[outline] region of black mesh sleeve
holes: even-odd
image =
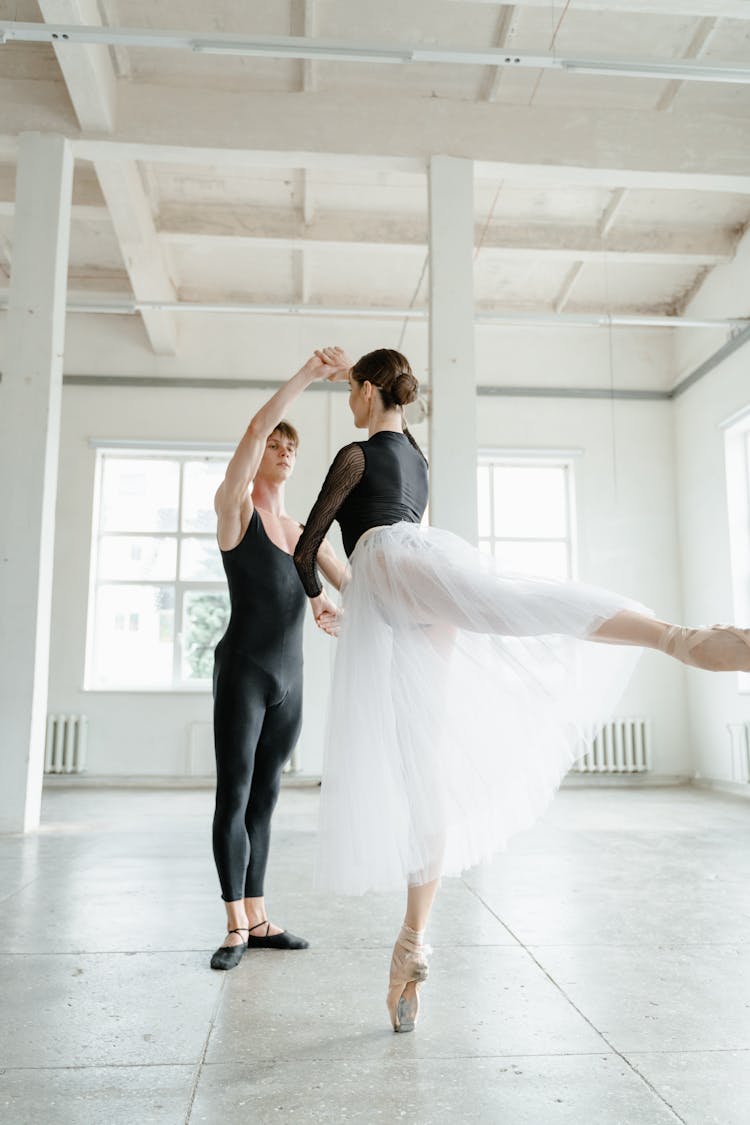
[[[321,593],[322,587],[318,576],[316,562],[318,550],[343,502],[362,478],[365,467],[365,456],[360,444],[354,443],[342,448],[333,461],[295,549],[294,561],[307,596],[314,597]]]

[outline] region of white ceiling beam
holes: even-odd
[[[514,18],[516,10],[515,5],[502,4],[499,11],[497,24],[493,40],[493,46],[501,49],[509,45],[511,40],[514,28]],[[495,101],[502,77],[503,67],[491,67],[485,78],[480,96],[483,101],[490,102]]]
[[[700,57],[710,44],[714,36],[719,23],[718,18],[703,18],[699,23],[683,55],[684,58],[693,59]],[[663,112],[671,110],[680,91],[686,84],[681,81],[670,81],[656,103],[656,109]]]
[[[83,128],[110,134],[115,127],[116,81],[107,46],[88,42],[73,50],[58,38],[52,40],[52,45],[78,119]],[[96,0],[38,0],[40,10],[45,23],[37,26],[45,29],[45,24],[102,25]]]
[[[317,17],[316,0],[292,0],[291,13],[291,31],[293,36],[308,39],[315,39],[317,31]],[[313,59],[302,59],[300,65],[300,91],[305,92],[314,92],[317,88],[317,73],[316,64]]]
[[[310,226],[315,220],[315,206],[312,179],[309,169],[303,168],[301,171],[302,215],[303,221],[306,227]]]
[[[626,197],[626,188],[618,188],[613,193],[600,219],[597,229],[597,235],[601,238],[605,238],[609,234],[618,214],[621,210]]]
[[[398,97],[372,102],[368,107],[368,128],[363,130],[360,104],[346,95],[323,93],[314,95],[257,93],[238,102],[232,92],[130,83],[119,87],[118,129],[111,139],[65,127],[78,160],[114,159],[251,168],[307,168],[342,172],[392,171],[424,174],[431,153],[443,151],[449,135],[453,154],[474,159],[476,178],[535,186],[596,186],[750,194],[750,121],[738,114],[676,113],[598,107],[579,114],[562,107],[505,106],[471,102]],[[19,133],[28,128],[30,115],[36,129],[61,128],[55,112],[36,112],[13,94],[4,105],[0,151],[12,158]],[[221,144],[217,144],[216,122],[221,121]]]
[[[306,254],[303,247],[293,250],[292,255],[293,287],[295,301],[302,305],[309,304],[309,272]]]
[[[381,42],[360,42],[307,38],[303,36],[270,36],[240,37],[223,33],[203,33],[135,28],[111,28],[93,24],[86,26],[74,23],[46,25],[0,21],[0,42],[51,42],[59,52],[81,45],[115,45],[190,51],[201,54],[288,59],[307,59],[355,63],[402,65],[406,63],[509,67],[513,69],[551,70],[622,77],[750,84],[750,65],[717,62],[707,65],[692,61],[592,56],[581,53],[556,54],[508,52],[498,48],[460,48],[428,44],[385,44]],[[59,0],[61,6],[74,4],[77,0]],[[56,4],[58,0],[44,0],[45,4]],[[78,0],[81,5],[94,0]]]
[[[408,220],[380,219],[364,214],[320,216],[310,226],[290,211],[255,208],[242,209],[167,203],[160,211],[159,238],[171,244],[192,246],[199,240],[250,244],[255,247],[294,249],[302,245],[324,251],[423,252],[427,242],[426,224]],[[735,240],[733,232],[714,228],[670,228],[624,230],[609,239],[585,228],[516,223],[509,225],[476,226],[475,245],[481,240],[482,252],[512,259],[543,258],[549,261],[602,261],[664,265],[713,265],[731,260]]]
[[[452,137],[451,152],[474,160],[476,178],[537,186],[596,186],[750,194],[750,121],[739,115],[714,113],[694,114],[590,107],[585,114],[558,107],[531,107],[400,97],[372,102],[368,107],[368,128],[363,130],[359,103],[343,94],[254,94],[239,102],[231,92],[130,83],[119,87],[118,130],[110,140],[65,126],[77,160],[123,159],[247,168],[305,168],[342,172],[390,171],[425,174],[430,155],[445,149],[445,137]],[[47,107],[39,113],[10,90],[7,102],[2,102],[3,84],[0,80],[4,135],[0,135],[0,151],[11,158],[17,147],[17,134],[27,129],[31,117],[35,129],[61,128],[60,115]],[[216,121],[222,121],[221,144],[217,144]]]
[[[367,153],[360,155],[337,151],[321,151],[221,148],[191,145],[154,144],[130,139],[113,142],[87,137],[71,141],[76,159],[92,161],[100,158],[141,160],[174,165],[213,165],[227,169],[290,169],[304,167],[315,170],[344,172],[351,170],[359,173],[392,172],[408,174],[426,174],[427,158]],[[475,171],[477,180],[505,180],[509,184],[540,188],[595,187],[611,189],[619,185],[626,189],[750,195],[750,171],[739,168],[732,172],[676,170],[665,165],[662,171],[622,166],[603,167],[554,161],[543,164],[533,160],[516,160],[511,162],[497,158],[475,161]],[[17,141],[15,137],[0,136],[0,150],[5,143],[10,152]]]
[[[110,49],[117,78],[130,79],[132,76],[132,69],[129,52],[125,46],[113,45]],[[98,0],[98,4],[102,22],[104,26],[119,27],[120,23],[117,0]]]
[[[176,292],[166,268],[164,254],[156,232],[149,202],[136,163],[128,161],[97,161],[96,170],[115,230],[136,301],[176,301]],[[177,349],[177,327],[173,316],[167,311],[149,309],[142,312],[144,325],[155,354],[175,354]]]
[[[73,50],[59,38],[52,39],[52,45],[77,117],[82,127],[98,133],[110,133],[114,131],[117,95],[117,81],[106,44],[85,43]],[[38,0],[39,9],[45,22],[36,26],[49,30],[44,26],[57,24],[92,26],[102,24],[96,0]]]
[[[241,209],[168,203],[161,208],[158,239],[177,246],[212,240],[286,249],[300,246],[327,251],[423,251],[426,244],[426,227],[409,219],[384,221],[368,215],[320,218],[309,222],[285,212],[256,208]],[[539,256],[552,260],[569,259],[667,265],[715,265],[730,261],[734,251],[734,233],[716,228],[659,228],[658,232],[621,230],[615,238],[606,238],[613,212],[611,203],[595,234],[583,228],[515,224],[507,227],[477,225],[476,240],[483,238],[482,251],[517,259]],[[73,205],[73,221],[111,224],[110,211],[104,206]],[[16,208],[12,200],[0,200],[0,216],[12,217]]]
[[[640,15],[712,17],[742,20],[750,19],[750,6],[746,0],[571,0],[569,11],[574,12],[607,12],[625,16],[633,14]],[[542,8],[550,11],[550,0],[515,0],[517,8]],[[498,0],[452,0],[452,2],[473,5],[479,3],[498,7]]]
[[[559,314],[563,312],[571,296],[575,284],[583,268],[583,261],[576,261],[567,275],[562,285],[555,304],[555,313]]]
[[[138,159],[168,159],[170,153],[182,162],[231,162],[235,152],[239,162],[296,168],[314,166],[304,152],[327,154],[326,163],[357,168],[359,158],[386,158],[394,168],[423,170],[430,155],[443,151],[450,136],[452,154],[475,160],[477,178],[506,179],[505,169],[522,163],[525,177],[534,166],[553,168],[554,182],[602,183],[607,186],[690,187],[696,190],[745,190],[750,183],[750,120],[737,114],[665,114],[637,109],[592,108],[583,113],[571,113],[568,107],[501,106],[467,101],[398,97],[374,100],[367,107],[367,128],[363,130],[361,103],[347,94],[258,93],[238,101],[231,91],[160,86],[132,82],[119,90],[117,143],[136,146],[129,151]],[[105,140],[94,137],[73,143],[76,157],[101,153]],[[221,122],[221,145],[217,145],[217,121]],[[127,147],[119,155],[129,157]]]
[[[176,296],[157,236],[147,195],[135,162],[102,159],[94,161],[94,166],[136,300],[175,300]],[[89,131],[112,133],[115,127],[115,105],[117,81],[108,50],[104,45],[73,46],[55,41],[53,45],[73,105],[82,129]],[[61,21],[89,25],[101,19],[96,0],[38,0],[42,16],[49,23]],[[148,311],[143,314],[143,322],[152,347],[157,354],[175,354],[177,346],[177,324],[170,312]]]
[[[303,37],[308,38],[314,38],[317,34],[317,13],[316,0],[304,0]],[[303,60],[303,92],[315,92],[318,87],[318,74],[316,64],[312,59]]]

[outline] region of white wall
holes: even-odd
[[[672,384],[673,369],[672,332],[651,329],[636,329],[580,327],[555,328],[543,326],[495,327],[479,324],[476,330],[475,347],[478,385],[497,385],[589,388],[668,391]]]
[[[725,464],[725,436],[720,424],[750,404],[750,346],[746,346],[674,401],[679,489],[679,527],[683,580],[685,621],[694,625],[736,621],[732,587]],[[712,676],[689,669],[687,704],[691,745],[697,771],[704,778],[733,781],[727,722],[750,721],[750,695],[739,693],[737,676],[727,674]]]
[[[673,431],[671,403],[575,400],[483,398],[479,400],[479,443],[484,447],[581,449],[575,465],[580,580],[609,587],[643,602],[666,620],[680,621],[681,604],[677,542]],[[654,725],[654,774],[686,776],[691,773],[684,709],[684,674],[681,666],[654,652],[645,652],[618,713],[650,717]]]
[[[50,710],[82,712],[90,716],[90,773],[108,775],[184,773],[189,723],[211,720],[210,694],[82,692],[95,453],[88,439],[197,440],[235,442],[264,397],[260,391],[85,387],[68,386],[64,389],[52,636]],[[667,618],[680,619],[671,408],[669,403],[483,398],[477,400],[479,439],[482,447],[575,447],[584,451],[576,463],[580,577],[636,596]],[[198,317],[182,326],[180,357],[154,357],[136,319],[70,316],[66,353],[67,374],[206,375],[279,378],[292,371],[311,347],[324,340],[339,340],[356,352],[399,339],[380,325]],[[543,383],[556,354],[575,385],[603,385],[595,358],[605,361],[606,348],[590,334],[562,334],[557,343],[545,329],[543,364],[528,377],[532,340],[528,331],[481,331],[479,381],[492,382],[495,358],[502,357],[503,381]],[[344,393],[307,392],[288,414],[303,435],[298,466],[288,490],[289,509],[304,518],[335,450],[355,436]],[[657,774],[690,773],[682,702],[683,670],[647,652],[620,711],[654,718]],[[306,677],[305,723],[300,749],[305,772],[319,773],[332,643],[309,624],[305,641]],[[418,371],[426,362],[424,327],[411,325],[404,345]],[[622,340],[634,385],[639,385],[637,363],[642,342]],[[661,363],[663,339],[649,353],[649,364]],[[427,427],[422,425],[414,432],[425,444]],[[519,377],[508,380],[508,364]]]
[[[746,345],[674,400],[679,506],[679,546],[682,567],[685,623],[706,624],[737,621],[733,600],[725,460],[725,437],[721,424],[750,404],[750,345]],[[738,691],[738,678],[733,674],[711,675],[688,669],[687,709],[692,755],[700,777],[721,781],[732,781],[730,744],[727,723],[750,720],[750,697]],[[684,313],[688,316],[707,317],[747,316],[748,278],[750,274],[750,231],[744,232],[731,261],[712,270]],[[679,332],[675,341],[675,369],[681,380],[728,341],[727,332]]]

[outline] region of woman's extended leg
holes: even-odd
[[[408,583],[408,592],[402,597],[412,616],[424,622],[443,622],[467,631],[519,637],[566,634],[568,629],[564,592],[567,586],[528,579],[509,581],[487,569],[479,570],[466,559],[464,565],[444,570],[438,582],[422,557],[417,556],[400,565],[391,581]],[[605,643],[646,647],[662,651],[686,664],[712,671],[750,671],[750,630],[727,625],[716,625],[709,628],[689,628],[673,625],[632,609],[623,609],[604,622],[586,639]],[[572,600],[585,604],[586,588],[572,582],[568,587]],[[607,593],[590,587],[590,594],[595,597]]]
[[[428,976],[427,955],[429,951],[423,940],[430,913],[440,880],[435,879],[427,883],[408,887],[406,912],[403,924],[393,950],[390,969],[389,986],[386,1002],[394,1031],[404,1032],[413,1030],[418,1017],[419,1005],[419,986]]]
[[[566,635],[581,636],[582,615],[600,603],[617,598],[606,591],[576,583],[557,583],[506,575],[462,541],[445,540],[435,552],[403,551],[392,561],[381,548],[383,582],[397,592],[401,613],[413,621],[432,624],[445,623],[465,631],[515,637]],[[750,671],[750,630],[723,625],[697,629],[675,626],[633,609],[623,609],[607,619],[585,639],[614,644],[655,648],[687,664],[712,671]]]
[[[684,663],[707,670],[720,671],[750,671],[750,631],[727,626],[694,629],[671,625],[627,609],[606,621],[590,636],[590,640],[615,644],[636,645],[660,650]]]

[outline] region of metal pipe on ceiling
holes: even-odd
[[[691,60],[657,60],[650,58],[591,57],[575,54],[527,54],[500,48],[456,48],[439,45],[399,44],[347,41],[291,36],[257,36],[241,37],[234,34],[120,27],[0,21],[0,45],[11,42],[51,43],[54,47],[98,44],[106,46],[185,50],[195,53],[270,58],[338,61],[397,65],[422,64],[466,65],[476,67],[490,66],[511,69],[553,70],[572,73],[653,79],[659,81],[687,81],[750,84],[750,67],[732,63],[709,63]]]
[[[224,315],[273,316],[306,316],[316,318],[381,319],[428,321],[427,308],[322,306],[312,306],[289,303],[276,304],[167,301],[87,301],[73,300],[68,302],[67,312],[72,314],[133,315],[146,311]],[[750,328],[750,318],[704,318],[663,315],[599,313],[559,313],[543,311],[496,311],[476,309],[475,324],[487,327],[622,328],[698,329],[738,332]],[[7,309],[7,299],[0,299],[0,310]]]

